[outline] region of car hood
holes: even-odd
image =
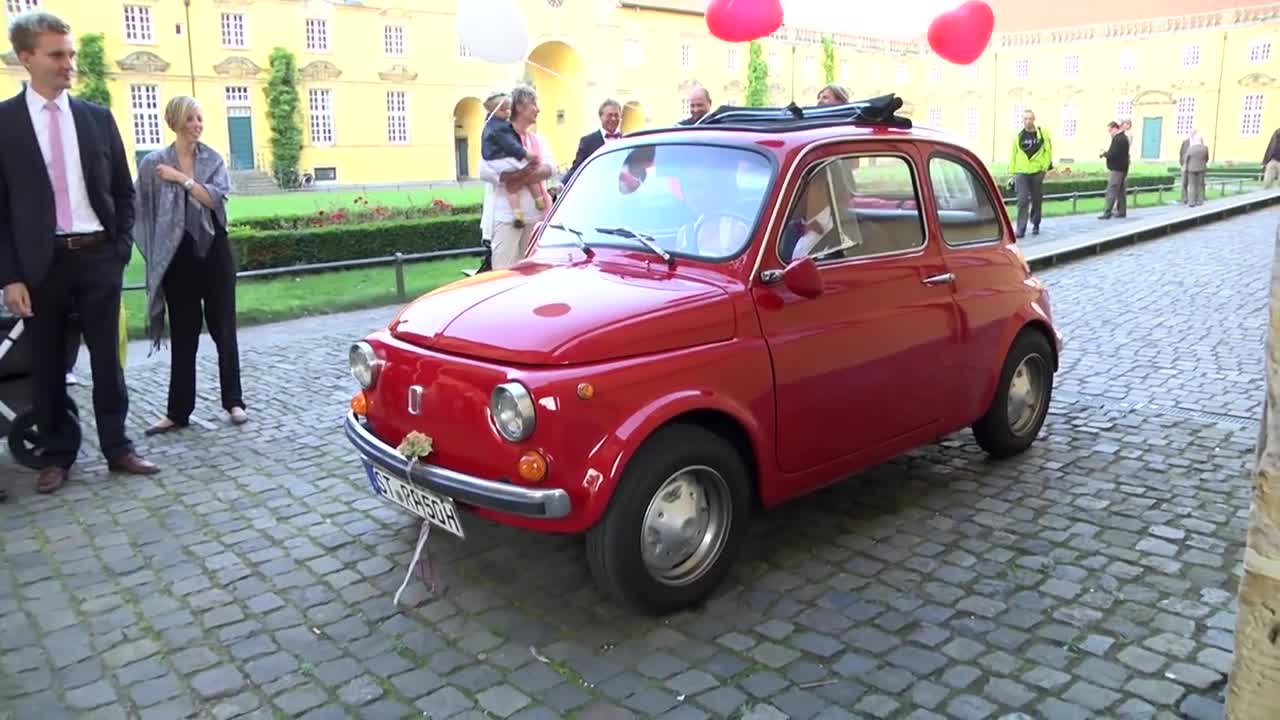
[[[563,365],[597,362],[688,347],[730,339],[735,333],[735,315],[726,290],[696,279],[585,264],[570,266],[525,264],[518,269],[483,273],[428,293],[405,308],[389,328],[393,336],[419,347],[517,365]]]

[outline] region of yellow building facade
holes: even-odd
[[[687,89],[697,83],[709,88],[715,104],[743,101],[749,48],[719,41],[707,33],[700,0],[520,0],[532,37],[528,62],[500,66],[471,57],[456,31],[457,0],[188,0],[4,0],[6,16],[40,7],[67,19],[77,37],[94,31],[105,34],[113,107],[129,149],[138,154],[168,143],[172,136],[161,120],[164,103],[176,94],[194,94],[204,107],[206,142],[229,158],[234,169],[270,168],[269,131],[265,90],[270,53],[278,46],[292,51],[300,68],[303,144],[301,169],[318,183],[359,184],[447,181],[471,176],[478,162],[483,98],[489,90],[531,80],[539,92],[539,127],[562,166],[571,161],[578,137],[596,126],[596,108],[607,97],[624,103],[624,129],[673,123],[685,115]],[[836,80],[857,96],[897,92],[917,123],[945,129],[990,161],[1005,163],[1023,109],[1032,109],[1052,135],[1059,164],[1097,161],[1110,119],[1132,118],[1135,160],[1175,162],[1180,141],[1193,128],[1206,137],[1217,160],[1257,163],[1280,117],[1280,3],[1191,15],[996,35],[983,59],[968,67],[951,66],[929,53],[925,44],[836,34]],[[813,29],[787,27],[763,41],[772,103],[811,103],[823,81],[821,34]],[[1,71],[15,91],[26,76],[11,53],[5,53]]]

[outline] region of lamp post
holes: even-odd
[[[190,20],[190,10],[191,0],[184,0],[185,21],[188,50],[189,68],[189,74],[191,89],[191,96],[196,98],[196,92],[194,66],[193,44],[192,37],[192,28]]]

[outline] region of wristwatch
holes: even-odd
[[[187,178],[182,184],[182,186],[185,190],[189,192],[195,185],[195,181],[191,178]]]

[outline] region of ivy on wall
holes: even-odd
[[[835,69],[836,65],[835,54],[835,46],[830,36],[824,35],[822,39],[824,82],[830,84],[835,83]]]
[[[746,92],[745,105],[749,107],[763,107],[767,104],[769,92],[768,77],[768,67],[764,59],[762,44],[758,41],[751,41],[749,47],[748,75]]]
[[[76,62],[76,69],[80,86],[76,94],[79,99],[94,103],[109,108],[111,104],[111,95],[107,83],[107,64],[105,56],[104,35],[100,33],[81,35]]]
[[[298,88],[298,72],[296,58],[288,49],[276,47],[269,56],[269,78],[264,90],[267,99],[269,124],[271,132],[270,142],[271,152],[271,172],[278,185],[283,188],[293,188],[299,186],[299,165],[302,143],[302,131],[300,121],[300,98]]]

